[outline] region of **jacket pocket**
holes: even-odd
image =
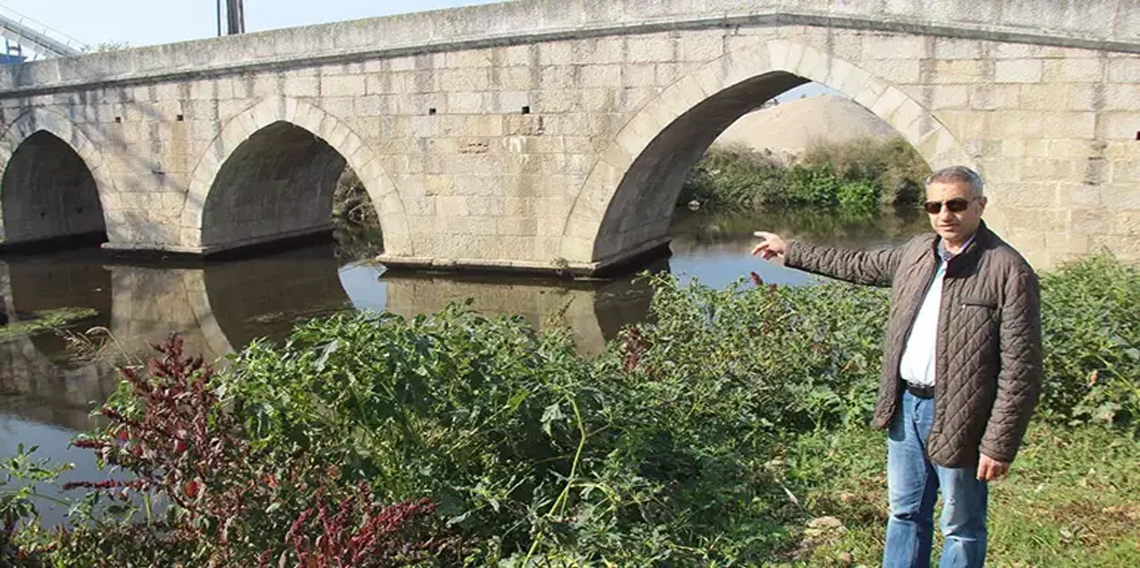
[[[968,308],[986,308],[992,310],[997,310],[998,306],[996,300],[978,297],[969,297],[961,299],[961,306],[963,309]]]

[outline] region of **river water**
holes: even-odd
[[[95,425],[89,414],[115,390],[119,377],[105,355],[136,360],[148,355],[147,345],[177,331],[184,336],[188,352],[220,359],[258,337],[283,340],[296,320],[348,310],[386,310],[407,316],[438,311],[451,302],[471,298],[473,309],[489,314],[518,313],[539,328],[561,309],[582,353],[596,353],[626,325],[640,320],[647,314],[652,292],[631,276],[602,282],[578,282],[541,278],[392,273],[380,265],[343,260],[334,243],[249,259],[184,266],[126,263],[108,258],[97,249],[30,256],[0,257],[0,299],[4,313],[13,322],[45,310],[88,307],[96,314],[69,327],[70,337],[53,332],[0,339],[0,460],[15,454],[18,444],[39,446],[38,456],[76,465],[63,481],[100,479],[91,452],[67,447],[72,436]],[[664,270],[719,288],[756,272],[767,283],[807,286],[816,280],[807,274],[750,257],[754,230],[768,230],[812,242],[859,248],[876,248],[898,244],[929,227],[917,210],[886,212],[874,218],[849,218],[827,211],[735,214],[678,211],[673,225],[672,257],[644,267],[651,270]],[[49,523],[61,517],[55,512],[44,517]]]

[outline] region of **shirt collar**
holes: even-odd
[[[938,255],[941,260],[948,263],[955,255],[946,248],[944,240],[940,238],[938,243],[937,250]],[[977,235],[976,231],[962,246],[960,250],[963,251],[973,242]]]

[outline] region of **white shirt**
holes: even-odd
[[[909,383],[925,386],[934,386],[936,376],[936,354],[943,285],[947,264],[955,255],[945,248],[944,242],[940,240],[938,246],[938,264],[934,278],[920,307],[904,349],[900,365],[900,372],[902,379]],[[961,250],[965,249],[974,239],[972,235],[963,246]]]

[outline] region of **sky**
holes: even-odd
[[[52,31],[64,34],[91,46],[126,43],[133,47],[213,37],[217,34],[216,0],[0,0],[0,13],[14,19],[29,18]],[[248,32],[480,4],[491,3],[495,0],[244,0],[246,28]]]

